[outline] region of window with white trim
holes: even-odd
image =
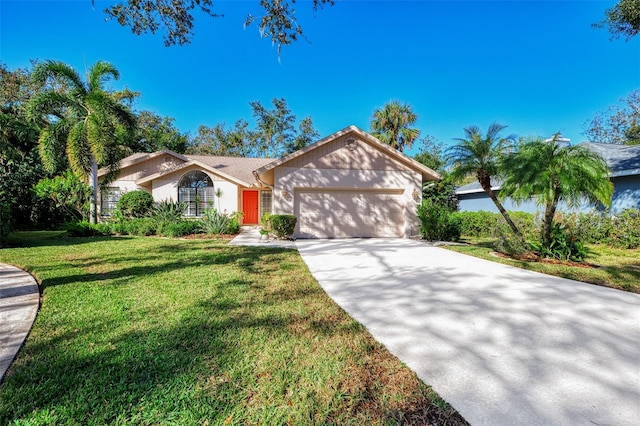
[[[261,214],[270,213],[272,213],[272,191],[268,190],[269,191],[262,191],[260,192],[261,196]]]
[[[101,193],[101,209],[100,211],[102,216],[110,216],[112,212],[116,209],[117,204],[122,194],[122,192],[119,187],[108,187],[103,189]]]

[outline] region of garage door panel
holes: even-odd
[[[389,193],[370,191],[296,191],[295,212],[298,217],[298,236],[302,238],[338,238],[361,237],[402,237],[404,233],[404,205],[401,192]]]

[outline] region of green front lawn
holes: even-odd
[[[457,245],[445,246],[450,250],[501,263],[547,274],[637,293],[640,293],[640,251],[632,249],[622,249],[612,248],[605,245],[586,245],[589,253],[584,264],[573,264],[517,260],[498,256],[493,252],[494,240],[484,238],[466,238],[462,241],[469,245]]]
[[[224,240],[181,240],[147,237],[64,238],[52,233],[15,234],[12,241],[21,246],[0,250],[0,261],[19,266],[33,273],[44,289],[42,306],[31,334],[0,388],[0,424],[198,424],[202,425],[365,424],[463,424],[462,418],[332,301],[318,285],[295,250],[227,246]]]

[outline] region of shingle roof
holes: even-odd
[[[612,173],[611,177],[640,174],[640,145],[625,145],[607,144],[588,142],[584,142],[580,144],[604,158]]]
[[[211,167],[243,181],[251,183],[255,181],[255,178],[252,173],[255,170],[274,161],[272,158],[255,158],[233,157],[216,156],[196,155],[184,155],[190,160],[195,160],[205,164]]]
[[[615,177],[631,175],[640,175],[640,145],[623,145],[607,144],[588,142],[582,142],[580,145],[601,156],[606,162],[611,171],[610,177]],[[474,193],[483,191],[479,183],[475,180],[474,182],[461,186],[456,189],[456,194]],[[492,189],[500,189],[502,182],[500,178],[493,177],[491,180]]]

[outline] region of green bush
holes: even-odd
[[[176,202],[171,200],[169,201],[161,201],[153,204],[151,211],[152,217],[158,222],[178,222],[182,220],[184,213],[186,209],[186,204],[181,202]]]
[[[297,220],[296,216],[292,215],[282,214],[272,214],[270,217],[271,229],[275,236],[282,239],[286,239],[291,237],[294,233]]]
[[[498,252],[503,253],[511,257],[518,258],[528,253],[531,253],[531,247],[527,243],[523,243],[520,239],[511,232],[510,233],[503,235],[498,239],[494,245],[495,250]]]
[[[241,213],[236,212],[231,214],[221,213],[215,209],[207,208],[205,211],[202,218],[202,227],[205,233],[210,234],[237,234],[240,229],[239,218],[241,217]]]
[[[640,248],[640,209],[627,209],[612,218],[611,234],[610,235],[609,244],[619,248],[632,249]]]
[[[100,224],[92,224],[85,220],[83,221],[73,222],[65,224],[64,227],[68,236],[73,237],[81,237],[98,236],[108,234],[111,232],[105,232],[105,227]]]
[[[182,220],[171,222],[163,222],[158,226],[157,230],[157,234],[167,237],[179,237],[198,233],[202,232],[202,222],[200,221],[183,219]]]
[[[8,236],[8,235],[11,230],[11,225],[10,208],[9,204],[0,201],[0,247],[5,246]]]
[[[460,236],[460,219],[452,214],[450,208],[443,204],[434,201],[430,199],[425,199],[418,207],[417,212],[421,223],[420,232],[423,238],[432,241],[436,240],[445,241],[457,241]]]
[[[571,234],[565,226],[556,222],[552,224],[551,233],[551,240],[549,246],[545,247],[542,243],[535,243],[531,246],[539,253],[541,257],[552,258],[564,261],[569,260],[580,262],[584,261],[587,251],[577,237]]]
[[[151,213],[153,205],[153,198],[151,194],[143,190],[133,190],[135,191],[128,192],[122,195],[117,204],[117,212],[124,218],[130,219],[131,218],[140,218],[148,215]]]
[[[487,238],[500,238],[501,236],[513,233],[501,214],[486,211],[470,212],[466,211],[464,212],[457,212],[453,214],[459,219],[461,226],[461,234],[467,236]],[[510,211],[509,214],[515,225],[522,233],[525,239],[537,239],[539,236],[539,227],[536,222],[534,215],[524,212],[518,212]]]
[[[122,234],[126,234],[139,236],[143,236],[156,235],[157,225],[152,218],[148,217],[142,217],[140,218],[134,218],[126,220],[122,222],[124,226]]]
[[[617,248],[634,249],[640,247],[640,209],[627,209],[618,214],[612,215],[607,212],[596,212],[564,214],[558,214],[556,218],[569,232],[580,240],[586,243],[601,244],[606,244]]]

